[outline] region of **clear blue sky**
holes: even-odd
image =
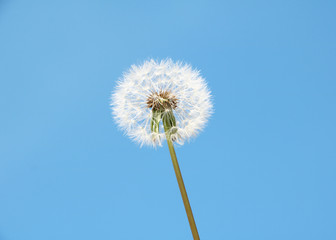
[[[0,0],[0,240],[43,240],[142,239],[151,240],[192,239],[167,147],[155,150],[145,147],[141,149],[120,132],[111,118],[108,100],[119,76],[131,65],[152,57],[156,59],[169,57],[187,62],[200,69],[214,95],[215,112],[206,129],[194,140],[176,150],[201,238],[215,240],[336,240],[336,64],[336,1],[212,1],[208,0],[198,1],[77,1],[73,0],[49,1]]]

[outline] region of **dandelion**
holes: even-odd
[[[147,145],[155,147],[162,146],[163,141],[166,140],[168,145],[178,183],[194,239],[199,239],[198,233],[191,209],[174,149],[174,143],[182,145],[187,140],[197,135],[204,127],[212,112],[212,105],[210,92],[204,80],[200,75],[199,71],[195,70],[189,65],[167,59],[167,60],[158,61],[152,60],[146,61],[140,66],[134,65],[123,75],[118,84],[115,91],[112,95],[112,113],[117,123],[132,140],[140,144],[140,146]]]

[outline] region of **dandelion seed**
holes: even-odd
[[[200,75],[199,71],[192,69],[190,65],[179,62],[174,62],[170,59],[159,61],[154,60],[146,61],[140,66],[132,65],[130,69],[121,78],[115,91],[112,95],[112,113],[117,123],[131,139],[137,142],[141,145],[162,146],[162,141],[166,138],[178,183],[190,226],[194,239],[199,239],[199,236],[179,167],[173,143],[183,144],[187,140],[197,135],[204,127],[212,112],[211,94],[204,80]]]

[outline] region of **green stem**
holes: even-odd
[[[194,240],[199,240],[200,238],[198,234],[198,233],[195,221],[193,215],[192,210],[190,205],[185,187],[182,176],[177,159],[172,140],[170,138],[169,134],[165,128],[167,141],[170,153],[174,168],[177,180],[181,194],[186,212],[190,226]]]

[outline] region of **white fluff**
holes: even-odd
[[[196,136],[204,127],[212,112],[213,107],[211,101],[211,95],[205,81],[200,75],[199,71],[192,69],[190,65],[179,62],[174,62],[170,59],[159,61],[152,60],[146,61],[141,66],[132,65],[130,69],[124,73],[111,97],[112,114],[117,123],[125,132],[130,138],[141,145],[161,146],[163,141],[166,137],[162,126],[160,126],[160,133],[151,133],[150,124],[152,113],[151,109],[147,107],[146,101],[151,92],[157,92],[161,90],[169,90],[178,100],[177,108],[173,111],[176,118],[177,132],[179,136],[176,142],[180,144],[184,144],[184,141]]]

